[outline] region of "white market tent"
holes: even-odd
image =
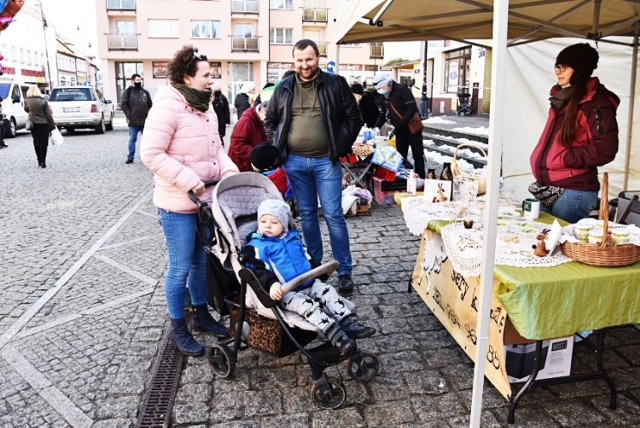
[[[594,74],[621,98],[618,119],[620,130],[620,147],[616,160],[599,171],[609,171],[610,189],[615,191],[640,188],[638,159],[640,155],[633,142],[639,138],[640,131],[635,121],[634,101],[637,95],[636,76],[640,27],[640,0],[433,0],[353,0],[348,12],[339,18],[336,39],[340,44],[379,41],[454,40],[492,47],[491,107],[489,143],[489,178],[485,219],[481,300],[478,315],[478,335],[470,425],[479,427],[484,370],[484,357],[488,332],[488,319],[493,280],[499,175],[501,166],[503,175],[519,182],[519,187],[533,181],[527,160],[543,127],[548,107],[548,90],[555,82],[553,71],[554,59],[560,49],[578,40],[559,40],[554,38],[572,38],[587,39],[597,44],[601,59]]]

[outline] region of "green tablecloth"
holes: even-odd
[[[555,267],[535,267],[527,268],[496,265],[494,269],[494,278],[498,280],[494,287],[494,293],[505,308],[514,326],[523,337],[530,339],[543,339],[567,336],[581,330],[598,329],[610,326],[640,323],[640,262],[624,267],[593,267],[577,262],[571,262]],[[438,232],[449,222],[441,221],[431,221],[428,228]],[[542,213],[539,222],[553,222],[553,216]]]

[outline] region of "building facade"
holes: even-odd
[[[320,65],[322,69],[342,74],[349,83],[369,81],[383,63],[384,49],[383,44],[362,44],[337,46],[333,40],[340,0],[96,0],[99,54],[102,62],[105,96],[118,101],[132,74],[137,73],[143,77],[145,87],[153,94],[158,87],[169,84],[165,70],[174,53],[184,45],[191,44],[208,57],[215,82],[219,83],[231,101],[246,82],[253,82],[258,88],[276,81],[289,69],[293,69],[292,48],[297,40],[308,37],[318,44],[321,56]]]

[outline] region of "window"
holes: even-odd
[[[257,0],[232,0],[231,5],[231,13],[252,13],[256,14],[259,13],[259,5]]]
[[[148,37],[169,38],[178,38],[178,20],[148,20]]]
[[[144,79],[144,68],[142,62],[115,62],[115,68],[117,97],[117,101],[119,104],[121,100],[122,92],[125,90],[129,83],[131,75],[135,73],[140,74]]]
[[[292,33],[293,29],[289,28],[271,28],[270,31],[270,44],[292,44]]]
[[[464,92],[469,92],[469,84],[471,57],[471,47],[467,47],[462,49],[451,51],[445,53],[445,92],[451,93]]]
[[[253,70],[253,63],[249,62],[247,63],[229,63],[230,77],[232,81],[254,81]]]
[[[135,22],[136,21],[127,21],[119,20],[117,21],[116,22],[116,33],[121,34],[131,34],[136,33]]]
[[[220,21],[191,21],[191,38],[220,38]]]
[[[273,9],[289,9],[289,10],[293,9],[293,0],[270,0],[270,8]]]
[[[383,43],[381,42],[372,42],[374,43],[370,43],[370,58],[372,58],[379,59],[384,58],[384,50]]]

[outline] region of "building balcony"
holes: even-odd
[[[249,37],[234,35],[232,38],[232,51],[255,52],[259,52],[258,37]]]
[[[309,23],[322,23],[326,24],[328,21],[328,8],[303,8],[303,14],[302,21]]]
[[[231,3],[231,14],[259,14],[259,4],[258,0],[233,0]]]
[[[136,12],[136,0],[106,0],[106,8],[107,12],[118,11],[122,12],[124,11],[131,12]]]
[[[134,33],[122,34],[124,33],[108,33],[108,50],[138,50],[138,35]]]

